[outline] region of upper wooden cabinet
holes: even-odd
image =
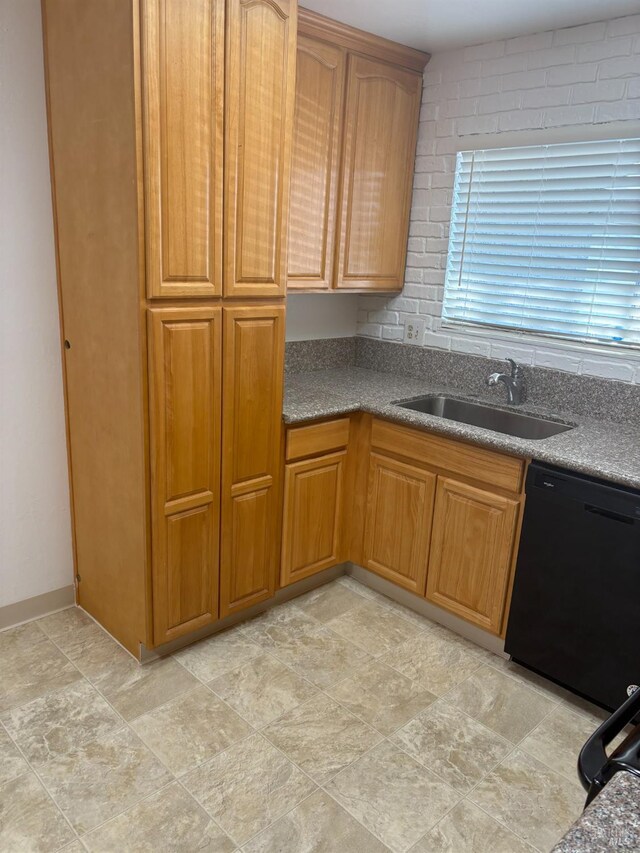
[[[290,157],[295,87],[296,34],[297,8],[295,0],[227,0],[227,53],[224,246],[225,250],[225,295],[244,297],[275,297],[284,295],[286,285],[287,241]]]
[[[301,36],[298,40],[296,88],[290,203],[288,285],[289,289],[327,289],[332,286],[339,157],[342,123],[342,106],[346,55],[342,49],[319,40]]]
[[[295,0],[226,0],[206,0],[142,0],[142,56],[145,182],[147,291],[149,297],[213,297],[278,297],[285,293],[291,144],[294,100],[297,5]]]
[[[291,187],[288,281],[289,290],[400,290],[403,282],[423,68],[429,56],[300,9]]]
[[[349,59],[338,229],[339,238],[335,287],[346,289],[399,290],[403,287],[418,119],[421,95],[421,79],[418,75],[358,56]]]
[[[222,292],[222,251],[224,43],[224,0],[142,0],[142,51],[143,67],[147,290],[150,297],[219,296]]]

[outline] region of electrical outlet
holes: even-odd
[[[404,343],[417,345],[421,344],[424,336],[425,322],[423,318],[415,317],[410,318],[406,318],[404,325],[404,334],[403,339]]]

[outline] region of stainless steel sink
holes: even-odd
[[[507,410],[494,408],[490,406],[443,396],[430,395],[395,404],[402,408],[424,413],[526,439],[539,440],[570,430],[572,426],[558,421]]]

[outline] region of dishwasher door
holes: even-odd
[[[527,474],[526,504],[505,645],[505,649],[516,661],[549,677],[609,709],[617,708],[627,698],[627,686],[640,683],[640,495],[635,492],[534,463]]]

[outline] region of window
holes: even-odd
[[[458,156],[451,221],[443,313],[444,322],[517,330],[578,340],[640,346],[640,138],[460,152]]]

